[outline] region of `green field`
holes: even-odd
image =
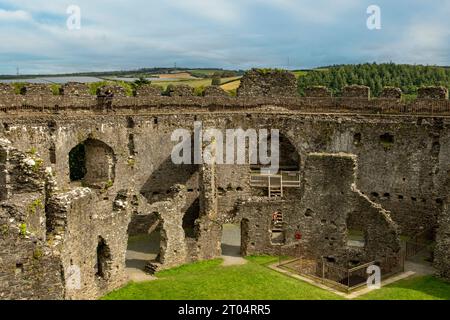
[[[182,80],[168,81],[152,81],[152,84],[160,86],[166,89],[168,85],[172,84],[173,85],[178,85],[183,84],[188,85],[195,88],[201,87],[205,87],[211,85],[212,79],[192,79],[184,80],[180,79]],[[232,77],[230,78],[223,78],[221,79],[222,83],[224,83],[239,79],[241,77]]]
[[[220,259],[195,263],[160,272],[156,274],[159,279],[153,281],[137,283],[130,283],[124,287],[107,295],[102,299],[109,300],[200,300],[204,299],[257,300],[277,300],[281,299],[290,300],[334,300],[343,298],[335,294],[282,274],[267,268],[266,264],[275,262],[277,258],[266,256],[247,257],[248,264],[223,267]],[[373,300],[420,300],[429,299],[436,300],[443,299],[450,300],[450,284],[431,276],[410,278],[397,282],[362,296],[358,299]]]

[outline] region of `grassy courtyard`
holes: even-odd
[[[402,280],[382,288],[382,289],[373,291],[365,295],[360,297],[360,299],[367,300],[450,300],[450,284],[432,276],[418,276]]]
[[[109,294],[102,299],[109,300],[197,300],[222,299],[239,300],[243,299],[260,300],[328,300],[342,299],[342,297],[304,282],[285,276],[264,266],[277,259],[273,257],[262,256],[258,257],[247,257],[248,263],[243,265],[230,266],[224,267],[220,259],[195,263],[157,273],[158,280],[138,283],[130,283],[124,287]],[[359,298],[369,300],[421,300],[428,299],[436,300],[441,299],[450,300],[450,284],[430,276],[406,279],[369,293]]]

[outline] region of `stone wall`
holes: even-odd
[[[331,91],[326,87],[322,86],[312,86],[314,87],[309,87],[304,90],[305,96],[308,97],[331,97],[332,95]]]
[[[149,84],[145,84],[137,87],[135,93],[137,97],[145,97],[160,96],[163,90],[162,87],[154,85]]]
[[[89,97],[90,95],[89,87],[87,84],[83,83],[72,82],[68,82],[61,87],[61,92],[64,96],[75,97]]]
[[[127,243],[127,234],[123,230],[130,220],[129,204],[111,209],[111,202],[105,200],[106,194],[98,193],[89,188],[76,188],[71,191],[54,195],[49,201],[47,208],[49,217],[53,219],[58,218],[60,227],[52,230],[48,237],[54,238],[54,245],[61,253],[66,285],[65,299],[95,299],[121,286],[127,280],[124,272]],[[71,276],[71,270],[77,270],[79,274],[79,286],[70,286]],[[99,248],[101,244],[109,254],[102,258]]]
[[[227,97],[228,95],[229,94],[225,91],[219,86],[207,86],[204,91],[203,94],[203,96],[208,97]]]
[[[237,95],[241,97],[256,97],[260,96],[279,97],[294,97],[298,95],[296,76],[289,72],[281,70],[252,69],[251,71],[246,72],[244,76],[242,77],[240,86],[237,91]]]
[[[448,99],[449,97],[448,92],[448,88],[442,87],[424,87],[418,89],[418,98],[421,99]]]
[[[448,204],[446,204],[444,209],[441,214],[439,218],[439,225],[437,237],[437,244],[436,249],[434,255],[434,265],[438,271],[438,275],[446,279],[450,279],[450,222],[450,210]]]
[[[0,83],[0,96],[10,96],[15,94],[15,91],[13,86],[9,84]]]
[[[194,95],[193,91],[194,91],[193,87],[186,85],[169,85],[169,88],[168,86],[167,91],[170,97],[190,97]]]
[[[29,96],[44,96],[42,97],[48,96],[52,96],[53,94],[52,90],[50,85],[44,84],[26,84],[25,87],[25,94]]]
[[[401,99],[402,95],[402,92],[400,88],[390,87],[384,87],[380,96],[380,98],[391,99]]]
[[[325,255],[338,259],[345,252],[347,216],[356,212],[369,214],[358,219],[369,235],[365,255],[387,256],[397,250],[395,223],[402,234],[411,235],[428,226],[440,226],[445,236],[438,236],[437,248],[446,248],[445,232],[448,223],[445,218],[440,219],[450,186],[447,178],[450,160],[450,121],[440,116],[358,114],[300,112],[305,100],[261,98],[152,97],[151,104],[140,109],[129,106],[137,101],[130,97],[117,98],[117,110],[80,108],[69,111],[45,112],[32,110],[1,113],[0,137],[4,143],[0,152],[0,175],[3,222],[12,216],[19,217],[13,227],[19,230],[22,223],[27,225],[27,237],[40,240],[46,254],[42,266],[46,281],[40,282],[33,274],[31,253],[34,249],[26,238],[17,238],[17,232],[2,239],[2,247],[8,248],[2,256],[2,269],[9,268],[2,276],[0,294],[9,297],[32,297],[30,292],[41,290],[40,297],[47,288],[55,288],[46,298],[95,298],[126,282],[124,271],[127,232],[132,215],[152,216],[152,204],[177,199],[169,192],[174,185],[181,184],[186,189],[184,206],[178,210],[176,231],[181,234],[179,223],[181,214],[190,213],[188,221],[194,220],[195,233],[192,239],[184,235],[187,253],[185,261],[215,257],[220,254],[221,224],[225,221],[242,222],[244,253],[278,253],[279,246],[270,244],[269,232],[272,212],[281,210],[286,218],[285,243],[282,247],[286,253],[304,252]],[[185,128],[192,131],[194,121],[201,121],[221,130],[229,128],[276,128],[293,144],[282,148],[298,154],[303,189],[293,190],[281,200],[264,199],[264,190],[250,187],[249,165],[221,165],[210,167],[195,165],[173,165],[170,156],[175,142],[170,140],[174,129]],[[87,188],[70,179],[69,153],[73,148],[90,139],[100,141],[110,148],[114,165],[114,179],[102,186]],[[17,256],[19,272],[34,279],[27,289],[15,296],[5,284],[22,282],[15,277]],[[65,272],[80,265],[83,290],[67,290]],[[448,268],[445,252],[441,249],[436,255],[440,271]],[[302,233],[302,240],[291,247],[296,230]],[[110,173],[109,161],[104,161],[100,169]],[[43,169],[51,167],[52,179],[47,178]],[[56,284],[55,270],[62,265],[64,270],[58,269],[60,284]],[[423,107],[433,105],[434,101],[422,100]],[[167,232],[167,242],[176,240]],[[367,107],[373,102],[365,101],[361,106]],[[356,160],[358,164],[356,179],[354,175]],[[349,101],[348,109],[358,103]],[[88,158],[97,159],[94,151]],[[227,106],[217,109],[210,105]],[[29,290],[33,286],[41,288]]]
[[[0,210],[0,299],[62,299],[64,295],[64,287],[61,276],[61,260],[58,252],[54,250],[46,237],[45,222],[45,205],[47,197],[44,186],[45,176],[41,158],[34,152],[22,152],[11,146],[10,141],[2,139],[0,145],[2,168],[4,176],[1,182],[0,188],[7,191],[1,199]]]
[[[106,97],[125,97],[126,95],[125,89],[121,86],[117,85],[106,85],[97,89],[97,96]]]
[[[175,185],[170,190],[170,192],[166,200],[154,203],[152,206],[153,211],[154,211],[161,223],[160,229],[161,237],[160,251],[155,261],[150,262],[146,268],[153,273],[160,270],[169,268],[183,264],[189,261],[188,254],[188,250],[182,221],[185,213],[182,209],[185,205],[186,199],[186,190],[185,186],[179,185]]]
[[[370,97],[370,88],[366,86],[356,85],[352,85],[348,86],[345,86],[342,90],[342,95],[343,97],[352,98],[365,98],[369,99]]]
[[[366,244],[357,257],[364,260],[377,259],[395,256],[400,249],[397,226],[390,217],[390,213],[368,199],[355,187],[356,177],[356,156],[345,154],[332,154],[315,153],[307,155],[302,182],[302,192],[299,198],[292,200],[275,200],[268,198],[254,198],[243,202],[239,208],[243,219],[246,223],[243,247],[245,254],[286,254],[290,255],[316,258],[327,257],[339,264],[345,265],[354,253],[354,247],[351,251],[347,244],[348,231],[347,218],[351,213],[356,212],[364,216],[364,221],[363,229],[366,235]],[[272,217],[275,212],[281,213],[283,217],[283,229],[280,242],[280,236],[274,237]],[[296,239],[296,234],[301,234],[301,240]]]

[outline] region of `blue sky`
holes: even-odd
[[[450,65],[450,0],[272,0],[50,0],[0,0],[0,74],[15,74],[17,65],[23,73],[52,73],[128,69],[158,66],[172,67],[176,61],[177,66],[238,68],[263,67],[277,67],[304,68],[341,63],[380,62]],[[369,30],[366,26],[368,5],[378,5],[381,9],[382,30]],[[65,24],[69,16],[66,12],[69,5],[78,5],[81,10],[81,30],[69,30]]]

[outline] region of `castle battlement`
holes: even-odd
[[[386,87],[379,97],[371,97],[370,87],[357,85],[343,87],[341,96],[334,96],[328,88],[321,86],[316,86],[305,89],[304,96],[298,95],[297,82],[293,74],[279,70],[264,71],[255,69],[246,73],[241,80],[241,84],[237,91],[237,96],[232,96],[217,86],[206,87],[202,96],[196,96],[192,87],[185,85],[170,85],[164,93],[161,87],[149,84],[137,87],[130,97],[122,86],[114,85],[107,85],[97,89],[96,95],[91,94],[88,84],[71,82],[61,86],[57,96],[50,85],[42,84],[27,84],[19,90],[8,84],[0,84],[0,111],[7,113],[26,112],[38,112],[53,113],[81,111],[100,112],[111,110],[138,111],[178,110],[182,109],[204,111],[242,111],[246,112],[266,107],[278,108],[294,112],[372,113],[377,114],[450,114],[450,104],[447,87],[425,87],[418,89],[418,99],[403,101],[401,88]]]
[[[241,111],[245,112],[256,111],[265,107],[278,108],[285,111],[300,112],[322,112],[345,113],[351,112],[368,114],[450,114],[450,100],[442,98],[438,98],[427,89],[427,93],[415,100],[405,101],[393,96],[397,92],[389,93],[388,97],[372,98],[364,93],[364,97],[355,95],[335,97],[323,89],[311,89],[316,91],[318,96],[289,96],[269,97],[265,96],[243,97],[233,97],[207,89],[211,94],[203,97],[182,95],[165,96],[161,95],[145,95],[131,96],[110,94],[97,96],[84,94],[75,95],[27,94],[23,95],[6,93],[2,90],[0,96],[0,111],[4,113],[14,113],[31,112],[54,113],[85,111],[89,112],[118,111],[169,111],[173,109],[177,110],[220,111]]]

